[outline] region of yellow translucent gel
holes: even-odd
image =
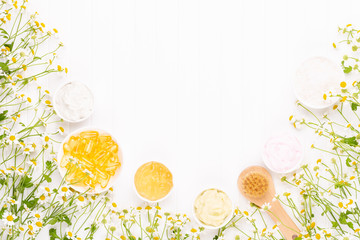
[[[65,178],[68,183],[73,185],[82,187],[89,186],[94,189],[98,184],[104,189],[108,184],[110,179],[121,165],[118,152],[119,148],[116,142],[112,140],[111,136],[105,134],[101,134],[97,131],[84,131],[75,136],[71,136],[70,138],[63,146],[64,155],[61,160],[60,167],[67,168],[67,174]]]
[[[169,193],[173,186],[173,182],[172,175],[168,168],[164,165],[160,163],[156,162],[148,162],[140,167],[137,171],[134,180],[136,189],[140,196],[144,197],[146,199],[151,201],[155,201],[163,198]]]

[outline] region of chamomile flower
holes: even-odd
[[[32,216],[36,219],[41,220],[43,217],[42,213],[40,211],[36,211],[32,213]]]
[[[28,165],[36,167],[37,165],[38,164],[36,159],[34,158],[28,158],[28,160],[26,162]]]
[[[81,195],[76,198],[76,202],[77,206],[79,206],[81,208],[85,206],[86,206],[86,205],[88,201],[83,195]]]
[[[48,99],[44,99],[43,104],[46,105],[46,106],[51,108],[52,106],[53,108],[52,101]]]
[[[266,211],[270,210],[271,206],[271,204],[269,203],[264,203],[261,207],[262,210]]]
[[[34,232],[36,232],[40,231],[40,230],[43,226],[43,222],[41,220],[37,219],[36,221],[35,219],[34,226]]]
[[[51,140],[48,134],[43,134],[42,138],[43,144],[47,144],[50,143]]]
[[[18,57],[18,59],[25,59],[29,57],[30,55],[31,57],[31,52],[29,48],[21,48],[17,49],[14,53],[14,56]]]
[[[6,176],[7,175],[11,173],[11,170],[8,169],[3,167],[4,168],[0,168],[0,175]]]
[[[39,187],[39,194],[44,194],[50,197],[52,193],[52,192],[51,188],[47,185],[42,185],[44,186]]]
[[[117,203],[113,202],[112,202],[110,206],[111,211],[119,211]]]
[[[23,146],[22,151],[23,149],[23,154],[26,155],[30,155],[33,151],[34,153],[34,149],[35,150],[31,144],[29,145],[27,145]]]
[[[25,226],[21,225],[18,227],[18,230],[21,232],[25,232],[26,229]]]
[[[12,205],[17,205],[19,202],[16,200],[10,197],[8,197],[7,200],[8,203]]]
[[[29,222],[27,225],[27,229],[28,229],[27,233],[29,236],[33,236],[35,233],[37,228],[35,226],[32,222]]]
[[[44,204],[48,202],[50,199],[51,198],[45,195],[46,194],[41,194],[39,197],[38,203],[40,204]]]
[[[325,239],[325,236],[323,232],[318,232],[314,235],[314,239],[318,240],[323,239]]]
[[[63,195],[60,194],[56,196],[56,202],[57,200],[60,204],[64,204],[68,202],[68,197],[64,195]]]
[[[63,135],[65,131],[63,127],[61,126],[60,126],[57,132],[58,133],[61,135]]]
[[[9,144],[21,145],[20,144],[20,143],[18,139],[18,135],[14,133],[10,133],[7,137],[7,141],[5,141]]]
[[[2,221],[8,226],[12,226],[14,225],[14,221],[16,218],[17,217],[8,211],[5,211],[3,215]]]
[[[60,187],[59,192],[61,196],[69,196],[71,193],[71,191],[68,185],[64,185]]]
[[[65,237],[70,240],[75,240],[76,238],[74,233],[71,229],[67,229],[65,232]]]

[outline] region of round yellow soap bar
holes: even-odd
[[[173,179],[172,174],[166,166],[161,163],[152,161],[144,164],[140,166],[135,175],[134,180],[136,190],[140,196],[148,200],[152,201],[156,201],[166,197],[171,190],[173,186]]]

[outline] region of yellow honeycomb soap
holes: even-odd
[[[165,197],[171,190],[173,186],[173,179],[172,174],[166,166],[158,162],[153,161],[144,164],[138,169],[135,175],[134,179],[135,187],[139,195],[148,200],[152,201],[156,201],[161,199]]]
[[[60,167],[68,169],[65,178],[65,179],[69,184],[81,187],[89,186],[94,189],[98,185],[105,189],[111,177],[115,175],[116,171],[121,167],[121,160],[119,157],[119,148],[117,143],[109,135],[100,133],[97,131],[84,131],[74,136],[71,136],[68,141],[64,143],[63,148],[64,154],[60,162]]]

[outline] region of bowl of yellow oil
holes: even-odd
[[[75,131],[70,134],[64,139],[58,152],[57,159],[58,168],[61,175],[67,184],[77,191],[92,194],[104,192],[110,188],[117,178],[121,169],[123,163],[121,150],[117,141],[109,132],[96,128],[84,128]]]

